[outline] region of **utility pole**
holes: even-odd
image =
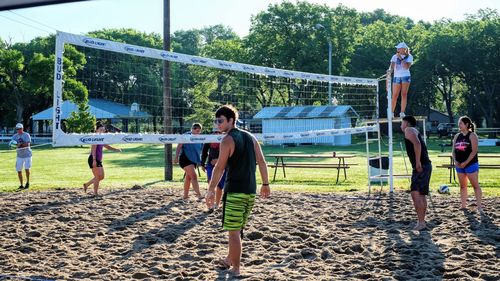
[[[163,134],[172,134],[172,103],[170,73],[170,62],[164,59],[163,64],[163,130]],[[170,51],[170,0],[164,0],[164,9],[163,20],[164,24],[163,31],[163,49],[166,51]],[[164,157],[165,161],[164,172],[164,180],[173,180],[172,153],[172,144],[164,144]]]

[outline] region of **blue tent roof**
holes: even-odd
[[[323,118],[351,117],[359,117],[355,110],[349,105],[340,105],[338,106],[304,106],[282,107],[265,107],[255,115],[254,114],[254,119],[292,119]]]
[[[142,111],[135,112],[131,115],[130,107],[123,104],[118,103],[104,100],[100,99],[89,99],[89,109],[90,113],[96,117],[96,119],[112,119],[116,118],[123,119],[127,119],[146,118],[151,116],[147,113]],[[73,113],[78,111],[77,105],[70,101],[64,101],[61,108],[62,112],[62,119],[68,119],[72,111]],[[52,120],[53,116],[53,106],[32,116],[33,121],[44,120]]]

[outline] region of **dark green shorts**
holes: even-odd
[[[256,194],[234,193],[225,193],[223,199],[223,218],[222,218],[224,230],[242,230],[245,226],[255,201]]]

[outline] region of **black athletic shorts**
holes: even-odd
[[[415,168],[412,173],[411,182],[411,191],[418,191],[423,195],[428,195],[429,193],[429,186],[432,170],[432,166],[431,164],[427,164],[422,166],[423,170],[421,173],[418,173]]]
[[[179,158],[179,164],[181,168],[183,168],[190,165],[194,165],[195,169],[197,166],[197,164],[189,160],[185,154],[183,153],[182,152]]]
[[[91,154],[90,154],[88,158],[88,164],[90,169],[94,168],[93,167],[92,165],[93,163],[93,158]],[[97,167],[103,167],[102,162],[103,161],[96,160],[96,163]]]

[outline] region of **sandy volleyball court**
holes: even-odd
[[[275,192],[270,200],[258,199],[249,226],[245,231],[242,279],[253,280],[442,280],[499,280],[500,256],[500,198],[485,199],[485,214],[478,213],[473,206],[465,211],[458,210],[458,198],[449,196],[434,196],[428,217],[429,231],[411,232],[415,216],[408,193],[371,195],[372,200],[364,200],[367,194],[343,195]],[[226,255],[226,234],[220,229],[220,212],[209,214],[204,212],[203,204],[195,201],[182,202],[180,189],[135,188],[118,190],[102,190],[104,195],[101,199],[90,198],[75,190],[0,194],[0,280],[158,280],[224,280],[233,278],[223,270],[217,269],[215,260]],[[13,279],[7,276],[27,277],[32,279]]]

